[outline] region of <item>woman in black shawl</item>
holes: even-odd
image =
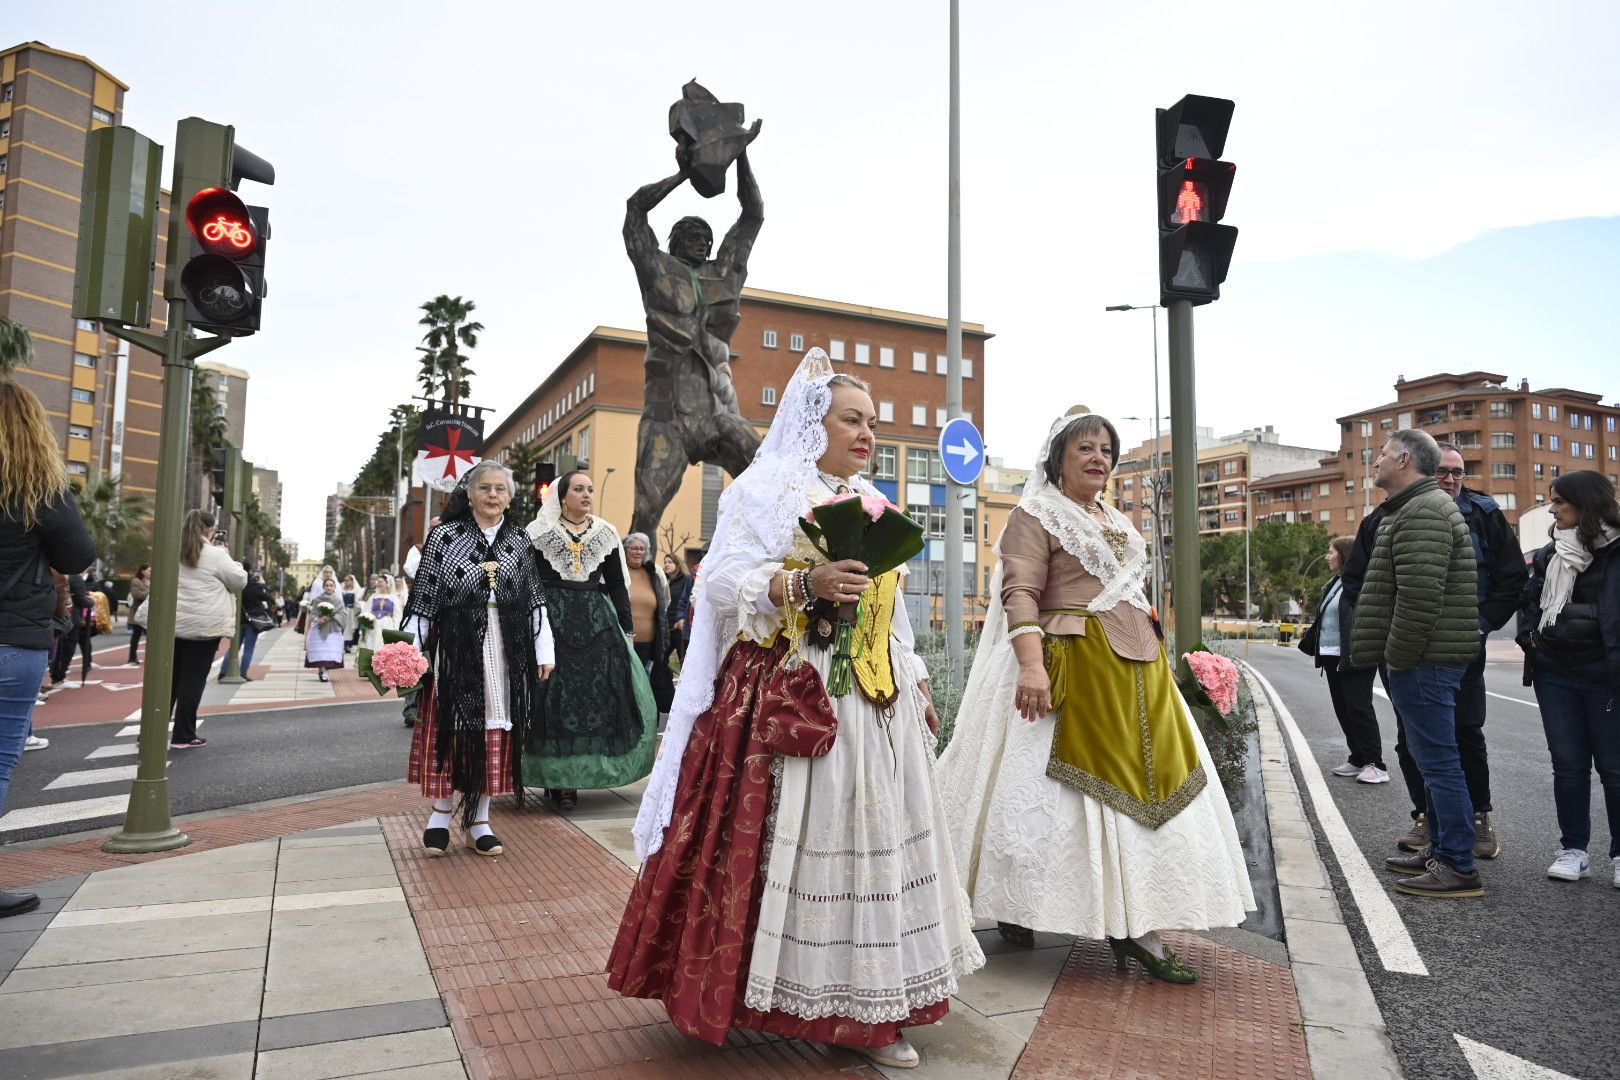
[[[453,796],[458,791],[466,846],[483,855],[498,855],[504,849],[488,823],[491,796],[511,793],[522,803],[521,752],[531,711],[540,701],[540,683],[551,674],[553,644],[544,615],[544,595],[525,533],[505,516],[515,487],[508,467],[487,459],[469,471],[426,540],[402,628],[413,633],[433,665],[419,696],[420,721],[414,730],[407,778],[435,802],[422,843],[431,857],[448,851]]]

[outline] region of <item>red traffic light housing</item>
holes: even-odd
[[[194,237],[205,252],[235,260],[245,259],[257,251],[260,239],[246,206],[237,194],[227,189],[215,187],[200,190],[187,206],[186,219]]]
[[[261,303],[265,293],[263,269],[265,250],[269,236],[268,209],[248,206],[229,188],[212,187],[202,189],[187,203],[186,220],[191,233],[190,258],[181,271],[180,281],[188,306],[188,321],[198,328],[229,336],[244,336],[255,332],[260,326]]]
[[[1169,109],[1157,110],[1156,143],[1158,173],[1157,216],[1160,239],[1161,304],[1187,300],[1196,305],[1214,302],[1225,279],[1238,231],[1235,227],[1217,224],[1225,215],[1236,166],[1220,160],[1235,105],[1229,100],[1188,94]]]
[[[534,482],[534,493],[537,504],[543,503],[550,487],[556,481],[556,468],[555,464],[547,462],[536,463]]]

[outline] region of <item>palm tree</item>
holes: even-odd
[[[542,456],[538,447],[532,442],[513,444],[506,451],[504,463],[514,471],[516,488],[509,511],[510,520],[525,525],[538,514],[539,507],[536,501],[534,487],[535,468]]]
[[[94,540],[99,559],[106,565],[115,562],[114,552],[125,535],[140,524],[147,516],[146,498],[140,494],[122,492],[120,476],[94,475],[77,492],[81,512]]]
[[[477,347],[477,334],[484,329],[483,323],[468,320],[476,306],[475,302],[458,297],[442,295],[421,305],[424,314],[418,323],[429,328],[423,339],[426,347],[423,365],[433,371],[438,385],[442,386],[445,399],[453,410],[468,392],[469,378],[473,373],[461,356],[461,348],[472,349]]]
[[[28,330],[23,325],[4,318],[0,318],[0,375],[10,375],[18,366],[31,366],[34,353],[32,338]]]
[[[219,404],[214,382],[208,378],[193,376],[191,388],[189,456],[187,486],[189,506],[201,507],[205,498],[204,479],[212,466],[212,450],[225,446],[228,426]]]

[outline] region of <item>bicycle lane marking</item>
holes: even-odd
[[[1266,691],[1278,720],[1287,735],[1324,834],[1336,858],[1380,962],[1386,971],[1427,977],[1428,970],[1394,904],[1356,842],[1331,795],[1323,773],[1295,719],[1270,681],[1250,663],[1244,665]]]

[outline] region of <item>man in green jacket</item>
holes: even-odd
[[[1480,649],[1475,552],[1465,518],[1434,478],[1441,452],[1433,437],[1417,429],[1392,433],[1377,459],[1375,484],[1387,492],[1352,630],[1352,662],[1356,667],[1387,665],[1389,694],[1404,723],[1409,749],[1421,772],[1426,794],[1430,849],[1386,860],[1386,868],[1406,876],[1394,886],[1407,895],[1435,897],[1476,897],[1484,895],[1473,852],[1476,839],[1473,809],[1460,758],[1455,729],[1457,696],[1465,671]]]

